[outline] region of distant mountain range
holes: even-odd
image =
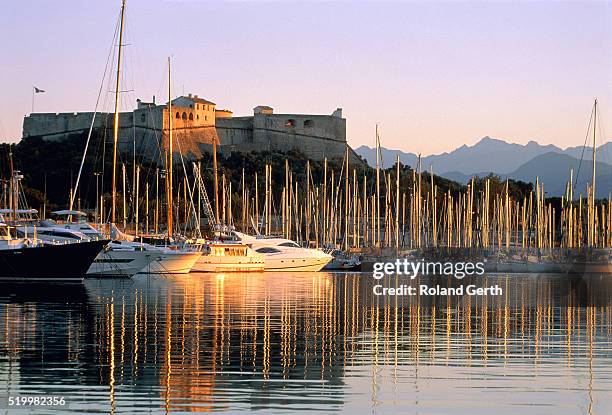
[[[450,152],[422,157],[422,168],[427,171],[431,167],[442,176],[458,182],[465,183],[474,175],[482,177],[492,173],[504,178],[510,178],[534,183],[537,175],[544,184],[546,192],[553,196],[559,196],[564,192],[565,184],[569,179],[570,169],[574,168],[574,179],[577,192],[584,192],[586,183],[591,181],[592,151],[588,148],[583,151],[583,147],[571,147],[564,150],[554,145],[541,145],[532,140],[525,145],[515,144],[488,137],[484,137],[473,146],[464,145]],[[607,197],[612,190],[612,148],[612,141],[598,147],[597,180],[597,197]],[[417,154],[383,148],[381,149],[383,166],[388,167],[394,165],[398,153],[401,162],[415,168],[418,162]],[[371,166],[375,166],[376,160],[375,149],[365,146],[360,146],[355,151],[366,160]],[[580,170],[577,183],[576,176],[580,165]],[[580,164],[581,156],[584,161]]]

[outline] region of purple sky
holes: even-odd
[[[472,144],[487,135],[522,144],[530,140],[567,147],[583,144],[593,98],[599,98],[605,137],[612,136],[606,128],[612,124],[612,2],[524,2],[502,3],[456,2],[320,2],[254,1],[240,2],[128,0],[126,19],[125,82],[122,109],[131,109],[137,98],[150,99],[154,93],[160,101],[166,101],[166,57],[173,54],[173,80],[175,94],[194,92],[241,116],[251,114],[254,106],[266,103],[278,112],[329,113],[341,106],[347,119],[349,143],[354,147],[374,144],[374,124],[379,122],[383,146],[427,154],[451,150],[463,144]],[[93,111],[120,6],[120,0],[90,1],[22,0],[3,3],[0,21],[1,66],[0,141],[16,141],[20,136],[23,116],[31,111],[31,92],[33,84],[48,92],[36,95],[36,112]],[[112,95],[106,92],[104,110],[112,111]]]

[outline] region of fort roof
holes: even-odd
[[[216,105],[215,103],[199,97],[196,95],[189,94],[186,96],[181,96],[177,98],[176,97],[173,101],[180,99],[184,99],[189,100],[195,103],[199,103],[209,105]]]

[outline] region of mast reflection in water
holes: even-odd
[[[82,285],[3,284],[0,296],[0,399],[5,409],[7,396],[65,396],[65,407],[35,408],[33,413],[84,412],[122,413],[231,412],[262,410],[269,412],[322,411],[422,413],[449,412],[462,414],[489,413],[494,406],[497,413],[610,413],[612,409],[612,380],[611,317],[609,278],[593,276],[595,283],[582,286],[579,297],[567,295],[568,277],[506,275],[487,278],[489,282],[505,287],[506,295],[496,298],[396,298],[386,302],[372,294],[373,278],[363,274],[282,274],[249,275],[191,275],[171,277],[138,276],[132,280],[88,280]]]

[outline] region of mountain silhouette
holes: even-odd
[[[545,185],[545,190],[551,196],[559,196],[565,192],[565,184],[569,179],[570,169],[574,169],[574,182],[577,196],[579,192],[585,192],[586,184],[591,182],[592,150],[588,147],[579,146],[562,149],[554,145],[541,145],[533,140],[524,145],[510,143],[486,136],[472,146],[464,145],[450,152],[422,157],[422,170],[428,170],[432,165],[435,172],[441,172],[440,176],[462,183],[467,183],[472,176],[484,177],[492,173],[504,178],[510,178],[534,183],[537,176]],[[607,197],[612,190],[612,152],[612,142],[607,142],[597,148],[597,197]],[[416,168],[419,159],[416,154],[383,148],[381,150],[383,166],[388,167],[393,165],[399,153],[401,163]],[[354,150],[372,166],[376,165],[376,156],[375,149],[365,146],[361,146]],[[576,176],[580,165],[580,176]]]

